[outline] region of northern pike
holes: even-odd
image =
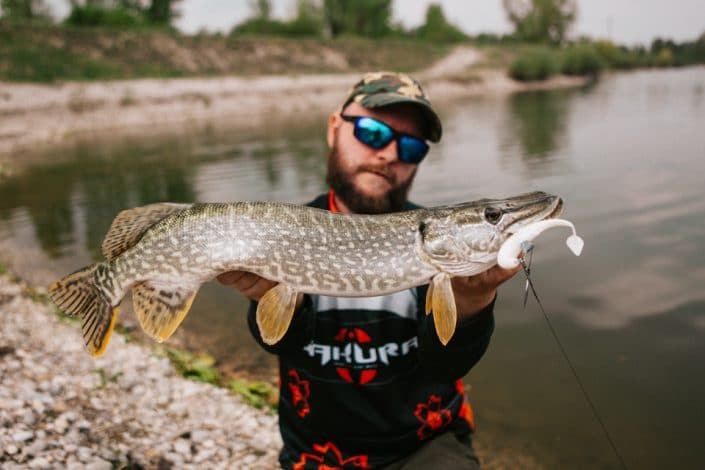
[[[457,315],[451,282],[451,277],[475,275],[496,265],[498,249],[510,235],[531,223],[558,216],[564,205],[559,197],[539,191],[505,199],[486,199],[451,205],[378,215],[341,214],[299,205],[269,202],[205,203],[184,204],[158,203],[123,211],[114,220],[101,246],[106,260],[84,268],[56,282],[50,289],[51,300],[63,311],[81,317],[83,338],[89,351],[95,356],[102,354],[107,346],[122,299],[130,290],[136,315],[144,331],[159,342],[170,337],[185,317],[201,285],[221,273],[233,270],[248,271],[279,283],[261,298],[255,315],[264,342],[274,344],[286,333],[293,315],[298,293],[356,297],[384,295],[429,283],[425,314],[432,312],[440,342],[447,344],[455,330]]]

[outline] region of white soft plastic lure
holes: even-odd
[[[554,227],[564,226],[572,229],[573,234],[567,238],[566,243],[568,247],[576,256],[580,256],[584,245],[583,239],[577,235],[574,225],[569,221],[561,219],[548,219],[529,224],[510,236],[502,245],[497,255],[497,264],[501,267],[507,269],[515,268],[521,264],[520,255],[524,249],[524,242],[530,242],[547,229]]]

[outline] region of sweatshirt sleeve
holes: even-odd
[[[273,345],[269,345],[263,341],[256,320],[257,302],[251,301],[248,312],[248,325],[252,335],[262,348],[273,354],[284,354],[299,349],[309,343],[313,337],[315,314],[312,300],[309,295],[304,295],[304,300],[302,305],[294,314],[289,328],[280,341]]]
[[[491,303],[479,312],[472,318],[458,325],[454,335],[445,347],[441,344],[436,333],[432,315],[426,315],[420,310],[419,331],[419,361],[422,372],[426,375],[438,380],[451,381],[461,378],[481,359],[488,347],[494,328],[494,310],[495,298]]]

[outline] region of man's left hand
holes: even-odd
[[[458,323],[468,320],[492,302],[496,294],[497,288],[503,283],[510,279],[518,272],[522,270],[521,266],[511,269],[504,269],[498,266],[495,266],[488,270],[473,276],[467,277],[455,277],[451,279],[458,315]]]

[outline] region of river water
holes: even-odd
[[[705,242],[705,67],[660,71],[644,71],[607,76],[587,89],[465,99],[441,105],[445,136],[421,167],[411,198],[420,204],[431,205],[542,190],[561,195],[567,205],[563,216],[575,223],[586,244],[582,257],[573,257],[563,243],[567,232],[549,231],[537,241],[532,277],[557,334],[616,447],[629,468],[705,468]],[[305,202],[324,189],[324,115],[301,112],[294,116],[274,116],[264,127],[231,129],[223,122],[166,138],[130,138],[93,140],[33,155],[12,175],[0,179],[0,257],[20,275],[41,284],[100,258],[99,246],[113,216],[123,208],[159,201],[210,201],[269,200]],[[549,468],[618,468],[618,461],[534,300],[522,309],[523,283],[519,276],[502,287],[496,308],[497,328],[488,353],[465,379],[478,424],[477,440],[497,451],[525,455]],[[245,319],[246,301],[230,290],[211,282],[204,286],[176,338],[181,344],[211,353],[232,373],[266,378],[273,375],[276,360],[259,349],[249,335]]]

